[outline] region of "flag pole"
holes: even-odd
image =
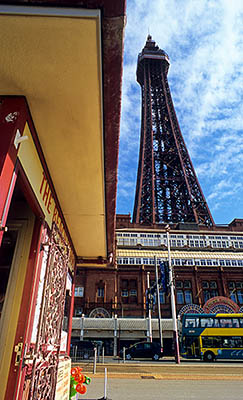
[[[167,238],[168,259],[169,269],[169,280],[171,299],[172,318],[173,324],[173,336],[175,351],[175,360],[177,364],[181,364],[180,363],[179,342],[176,313],[175,292],[173,274],[173,269],[171,261],[170,246],[170,239],[169,235],[170,229],[169,225],[166,225],[165,230],[166,230]]]

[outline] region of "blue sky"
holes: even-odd
[[[137,56],[145,44],[148,31],[160,47],[168,53],[171,62],[168,78],[174,104],[182,133],[203,191],[216,224],[227,224],[235,218],[243,218],[243,70],[243,0],[127,0],[127,24],[125,30],[125,41],[120,150],[118,176],[117,213],[132,213],[134,200],[139,149],[141,101],[140,87],[136,81],[136,70]]]

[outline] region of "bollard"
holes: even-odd
[[[108,399],[107,394],[107,368],[105,368],[104,384],[104,397],[103,397],[99,399],[96,400],[111,400],[113,399]]]
[[[103,345],[102,350],[102,364],[104,364],[104,354],[105,350]]]
[[[97,355],[97,349],[95,346],[94,351],[94,357],[93,370],[93,374],[96,374],[96,369]]]
[[[76,362],[77,356],[77,344],[74,348],[74,358]]]
[[[125,353],[126,349],[127,348],[123,347],[123,363],[125,363]]]
[[[107,399],[107,368],[105,368],[105,372],[104,385],[104,399]]]

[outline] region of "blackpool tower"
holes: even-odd
[[[215,225],[197,178],[180,129],[173,103],[167,78],[168,69],[170,64],[168,55],[156,45],[149,34],[145,46],[138,56],[137,71],[137,80],[141,87],[142,95],[141,128],[140,149],[133,217],[133,223],[149,225],[169,223],[190,222],[208,226]]]

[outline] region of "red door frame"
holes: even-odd
[[[22,135],[26,120],[25,101],[24,97],[18,96],[19,97],[11,96],[0,96],[0,130],[1,134],[0,143],[0,246],[5,229],[5,225],[16,179],[16,174],[14,174],[14,170],[17,157],[17,150],[13,143],[18,129]]]
[[[32,236],[27,268],[18,320],[11,361],[7,386],[5,394],[5,399],[21,399],[26,370],[23,364],[23,358],[29,349],[33,325],[35,311],[35,307],[38,291],[38,284],[40,275],[42,258],[43,252],[40,251],[42,234],[44,225],[44,217],[28,181],[20,164],[17,161],[16,170],[16,177],[17,177],[23,192],[29,205],[36,217]],[[23,342],[24,344],[19,366],[15,368],[15,355],[14,348],[19,342]],[[16,392],[18,390],[18,398]]]

